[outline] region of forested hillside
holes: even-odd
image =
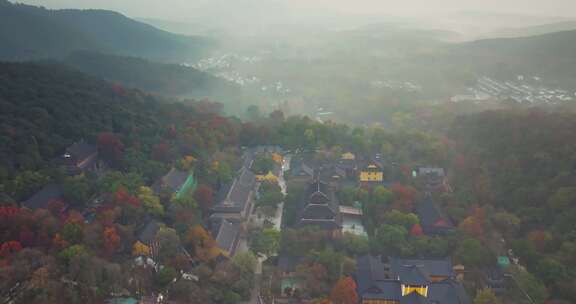
[[[212,203],[212,196],[218,186],[231,178],[237,159],[237,141],[242,125],[237,119],[220,117],[218,104],[197,102],[185,105],[105,82],[58,65],[2,63],[0,67],[0,149],[1,153],[0,198],[0,287],[3,297],[17,303],[79,303],[101,303],[112,296],[136,294],[146,297],[170,288],[170,299],[186,304],[199,299],[204,303],[234,303],[249,296],[252,279],[254,256],[248,253],[215,265],[212,261],[223,254],[201,223],[202,215]],[[63,155],[66,147],[82,140],[97,147],[100,169],[74,176],[67,176],[55,159]],[[192,187],[177,197],[151,186],[168,172],[181,172],[198,183],[197,191]],[[45,189],[58,189],[59,194],[41,207],[23,208],[25,201],[35,194],[44,193]],[[175,282],[184,271],[190,271],[192,263],[202,269],[202,284],[185,279]],[[153,255],[149,246],[139,242],[147,236],[158,241],[153,263],[141,257]]]
[[[184,105],[137,91],[125,89],[121,86],[108,83],[58,65],[23,64],[4,63],[0,64],[0,116],[2,122],[0,132],[1,184],[18,172],[33,171],[48,167],[51,160],[62,153],[66,147],[79,140],[96,142],[99,135],[105,133],[117,134],[121,138],[126,137],[124,143],[125,147],[136,146],[135,154],[117,164],[121,167],[137,166],[146,171],[147,179],[153,179],[162,173],[162,166],[139,161],[141,153],[151,153],[155,146],[163,142],[169,128],[185,127],[189,120],[200,122],[203,117],[195,111],[195,107],[203,107],[199,102],[193,107]],[[191,148],[172,148],[170,153],[209,153],[204,148],[205,144],[217,149],[216,138],[210,137]],[[204,108],[216,113],[220,107],[211,105]],[[20,199],[29,192],[15,195]],[[198,129],[194,135],[197,141]]]
[[[502,235],[507,244],[520,259],[520,263],[546,284],[550,298],[575,301],[576,269],[576,192],[576,146],[573,140],[576,129],[576,115],[572,112],[558,112],[539,110],[502,110],[462,116],[456,122],[452,130],[452,137],[457,143],[457,154],[454,164],[454,182],[461,201],[479,204],[486,213],[486,227],[491,226]],[[542,299],[542,289],[535,288],[528,291],[534,298]]]
[[[241,95],[239,87],[227,81],[189,67],[173,64],[164,64],[133,57],[125,57],[82,51],[73,53],[64,60],[66,64],[74,67],[85,73],[107,80],[120,83],[128,87],[138,88],[143,90],[168,96],[177,96],[201,98],[208,97],[214,100],[231,103],[239,103]]]
[[[13,4],[5,0],[0,0],[0,59],[21,60],[44,58],[62,58],[73,51],[82,50],[100,51],[116,54],[144,57],[164,61],[181,62],[194,60],[206,52],[213,46],[213,42],[205,38],[177,35],[157,29],[151,26],[128,18],[116,12],[99,10],[49,10],[44,8],[19,4]]]

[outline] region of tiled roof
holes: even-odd
[[[329,229],[336,229],[340,227],[340,222],[339,205],[333,190],[329,185],[318,180],[315,181],[310,183],[302,199],[299,207],[297,224],[300,226],[305,225],[315,225]]]
[[[21,204],[24,207],[31,209],[42,209],[40,208],[46,209],[49,202],[53,200],[60,199],[62,198],[62,190],[60,186],[56,184],[49,184],[43,187],[43,188]]]
[[[425,233],[429,234],[440,233],[444,231],[452,229],[453,225],[450,220],[443,215],[435,204],[429,196],[428,196],[416,204],[416,212],[420,220],[421,225]]]
[[[470,301],[462,285],[452,279],[452,263],[447,259],[411,259],[385,258],[373,256],[363,256],[357,258],[355,278],[359,296],[363,299],[374,299],[400,301],[400,303],[469,304]],[[428,285],[428,295],[426,299],[415,292],[403,297],[401,295],[401,287],[402,283],[414,285]],[[429,276],[443,276],[449,278],[439,282],[433,282],[429,281]]]
[[[418,169],[418,174],[421,175],[429,175],[444,176],[445,174],[445,172],[443,168],[442,168],[423,167],[422,167]]]
[[[462,284],[450,279],[442,281],[434,283],[429,286],[428,294],[428,298],[434,303],[459,304],[470,304],[471,301],[464,288]]]
[[[138,236],[138,240],[143,243],[145,244],[149,244],[155,240],[157,234],[160,229],[159,223],[154,220],[150,220],[146,225],[141,231]]]
[[[220,248],[226,251],[231,255],[233,255],[237,246],[240,228],[239,224],[237,222],[229,221],[223,218],[219,225],[216,235],[214,236],[217,243]]]
[[[409,285],[426,285],[430,282],[428,274],[425,271],[422,266],[412,265],[401,265],[396,269],[394,269],[399,278],[402,283]]]
[[[395,273],[399,274],[405,270],[406,266],[416,266],[422,269],[422,273],[426,274],[430,276],[441,276],[450,277],[453,275],[452,264],[449,259],[412,259],[390,258],[390,262],[391,270]]]
[[[73,157],[77,160],[80,161],[85,159],[97,153],[98,149],[96,145],[90,144],[83,141],[82,141],[75,143],[66,149],[66,153]]]
[[[231,183],[221,188],[216,197],[218,202],[212,209],[213,212],[227,212],[231,213],[236,212],[242,212],[245,208],[255,184],[255,176],[250,170],[243,168],[241,171],[239,176]]]
[[[167,174],[154,183],[152,188],[156,193],[160,192],[164,189],[168,189],[174,192],[179,190],[184,184],[189,176],[189,172],[179,170],[173,167]]]

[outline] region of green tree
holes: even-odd
[[[66,178],[62,186],[63,196],[64,200],[70,204],[79,208],[83,207],[89,198],[90,194],[90,185],[86,177],[80,176],[72,177]]]
[[[547,200],[547,205],[557,210],[566,210],[570,206],[571,206],[576,199],[576,187],[563,187],[558,189],[557,189],[555,193]]]
[[[394,194],[384,186],[376,186],[373,191],[372,195],[372,199],[374,203],[383,204],[387,205],[391,202],[394,196]]]
[[[191,194],[186,194],[188,195],[184,195],[179,198],[173,197],[172,202],[173,204],[177,204],[187,209],[192,210],[197,209],[198,205],[193,195]]]
[[[265,229],[255,234],[255,235],[252,241],[251,246],[254,251],[258,253],[262,253],[269,256],[272,255],[278,251],[280,238],[280,232],[275,229],[271,228],[269,229]]]
[[[174,229],[168,228],[161,228],[157,234],[157,238],[159,245],[158,256],[161,261],[167,261],[175,257],[178,253],[180,249],[180,239],[178,235]]]
[[[63,239],[72,244],[76,244],[81,242],[83,238],[83,231],[82,227],[78,224],[74,223],[66,223],[62,229],[61,234]]]
[[[366,236],[360,236],[349,233],[344,233],[342,240],[342,245],[347,252],[353,255],[363,255],[369,253],[370,247],[369,238]]]
[[[12,181],[8,183],[8,187],[13,197],[17,200],[22,200],[26,199],[31,196],[50,181],[49,177],[44,175],[39,172],[31,171],[24,171],[17,174]]]
[[[479,241],[475,239],[467,239],[462,241],[459,248],[457,249],[456,256],[457,260],[467,266],[481,267],[482,266],[489,265],[495,261],[493,254]]]
[[[517,229],[521,222],[521,221],[516,215],[506,212],[497,212],[492,218],[492,220],[496,227],[497,227],[506,233],[513,233]]]
[[[174,268],[170,267],[164,267],[158,271],[155,278],[157,285],[161,287],[161,288],[165,288],[176,279],[178,274],[176,270]]]
[[[254,275],[257,262],[258,262],[256,256],[250,251],[236,254],[232,259],[233,265],[238,268],[241,278],[248,282],[251,287],[254,279]]]
[[[488,288],[483,289],[478,291],[474,300],[474,304],[501,304],[501,301],[497,298],[492,289]]]
[[[340,203],[344,205],[351,206],[354,201],[356,200],[357,189],[358,188],[349,186],[345,186],[340,190],[338,192],[338,196]]]
[[[320,251],[312,251],[309,256],[315,262],[320,264],[324,266],[328,273],[328,276],[331,281],[334,282],[342,275],[342,267],[345,257],[342,253],[335,251],[331,248],[326,248]]]
[[[258,156],[254,159],[251,169],[254,173],[259,174],[266,174],[271,171],[273,170],[275,163],[270,157]]]
[[[58,255],[58,257],[62,259],[66,263],[67,263],[73,258],[81,255],[88,254],[88,252],[86,248],[82,245],[73,245],[61,251]]]
[[[415,214],[411,213],[404,213],[400,211],[396,210],[392,210],[384,215],[384,220],[385,224],[402,226],[408,230],[410,230],[415,224],[419,223],[419,219]]]
[[[558,261],[552,258],[548,257],[539,261],[536,267],[536,272],[539,278],[543,280],[545,283],[550,284],[556,281],[560,281],[566,279],[567,272],[565,266]]]
[[[257,207],[270,207],[270,209],[275,211],[279,203],[280,203],[284,200],[284,196],[281,191],[281,188],[277,184],[273,183],[263,183],[259,189],[260,197],[257,202]]]
[[[408,249],[407,246],[408,245],[406,240],[408,233],[407,229],[402,226],[385,224],[376,229],[374,237],[372,241],[372,248],[378,252],[384,254],[397,255],[401,255],[406,253]]]
[[[154,215],[160,216],[164,214],[164,208],[160,201],[158,197],[154,195],[154,193],[152,189],[148,187],[143,186],[139,188],[138,198],[142,203],[147,212]]]
[[[224,304],[234,304],[238,303],[242,300],[241,296],[237,293],[231,290],[226,290],[224,292],[222,300]]]
[[[516,270],[513,274],[518,284],[522,290],[528,294],[535,303],[541,304],[545,302],[548,297],[548,292],[546,286],[539,280],[533,275],[527,271],[519,269],[521,270]]]
[[[133,194],[137,192],[144,184],[142,177],[136,173],[129,173],[125,174],[117,171],[113,171],[106,174],[98,183],[98,189],[102,192],[115,193],[120,188],[126,189],[129,193]]]

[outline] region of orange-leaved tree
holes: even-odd
[[[348,276],[340,279],[336,284],[332,290],[330,294],[330,300],[335,304],[354,304],[358,303],[358,296],[356,292],[356,283],[352,278]]]

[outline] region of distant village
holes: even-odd
[[[518,75],[515,80],[501,81],[485,76],[479,78],[475,86],[466,89],[466,93],[453,96],[451,102],[475,102],[498,101],[507,101],[511,100],[517,103],[532,104],[560,104],[574,100],[576,97],[576,92],[562,89],[554,89],[547,87],[542,83],[543,79],[537,76],[530,76]]]

